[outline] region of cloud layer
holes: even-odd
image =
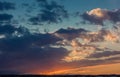
[[[5,70],[6,72],[2,71],[5,73],[12,73],[8,71],[10,71],[21,72],[25,73],[38,71],[42,74],[43,73],[52,71],[52,69],[56,70],[56,68],[58,65],[62,67],[63,66],[70,65],[74,66],[70,68],[72,68],[76,66],[82,67],[83,66],[95,65],[113,62],[116,61],[120,62],[119,61],[119,51],[106,51],[107,49],[106,47],[102,48],[98,45],[97,45],[94,43],[101,42],[105,42],[109,40],[105,40],[106,37],[111,34],[109,31],[104,29],[104,30],[99,31],[96,33],[80,28],[81,29],[70,28],[64,29],[60,29],[52,33],[43,33],[45,34],[39,33],[30,33],[29,30],[24,27],[18,26],[20,27],[15,27],[15,26],[11,24],[9,25],[0,25],[1,28],[0,33],[1,35],[5,35],[5,38],[1,38],[0,41],[0,62],[2,63],[0,66],[1,70]],[[99,37],[100,41],[98,40],[87,42],[82,40],[88,39],[87,38],[88,35],[90,40],[92,37],[89,35],[93,34],[94,39],[98,39],[99,38],[95,36],[103,37],[105,38],[100,38]],[[110,40],[109,42],[114,42],[115,44],[114,40]],[[65,67],[66,69],[71,67]],[[96,55],[100,55],[98,56],[96,58]],[[50,68],[48,65],[48,64],[51,66]],[[78,65],[81,64],[81,66]],[[40,67],[40,68],[37,67],[41,66]],[[84,35],[84,39],[83,37]]]

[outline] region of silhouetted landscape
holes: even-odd
[[[21,76],[26,77],[24,76],[29,77],[120,77],[120,75],[0,75],[0,77],[6,77],[10,76],[15,77],[23,77]]]

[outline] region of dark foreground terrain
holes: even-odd
[[[120,75],[0,75],[0,77],[10,77],[8,76],[15,77],[120,77]]]

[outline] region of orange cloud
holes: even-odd
[[[107,18],[106,19],[110,17],[107,15],[107,10],[104,10],[100,8],[97,8],[92,10],[86,13],[89,13],[87,14],[93,16],[97,18],[105,18],[103,19]]]
[[[117,42],[119,38],[118,36],[110,32],[105,36],[104,37],[106,41],[108,41]]]
[[[77,61],[80,60],[84,59],[88,56],[96,51],[96,48],[94,46],[90,45],[83,45],[79,42],[76,40],[72,40],[71,43],[72,49],[68,55],[69,56],[65,56],[65,58],[63,60],[67,62]]]

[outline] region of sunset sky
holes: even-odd
[[[92,74],[90,75],[107,74],[120,74],[120,0],[0,0],[0,74],[43,74],[50,75],[57,74],[61,75],[65,74],[68,75],[81,74],[85,75]]]

